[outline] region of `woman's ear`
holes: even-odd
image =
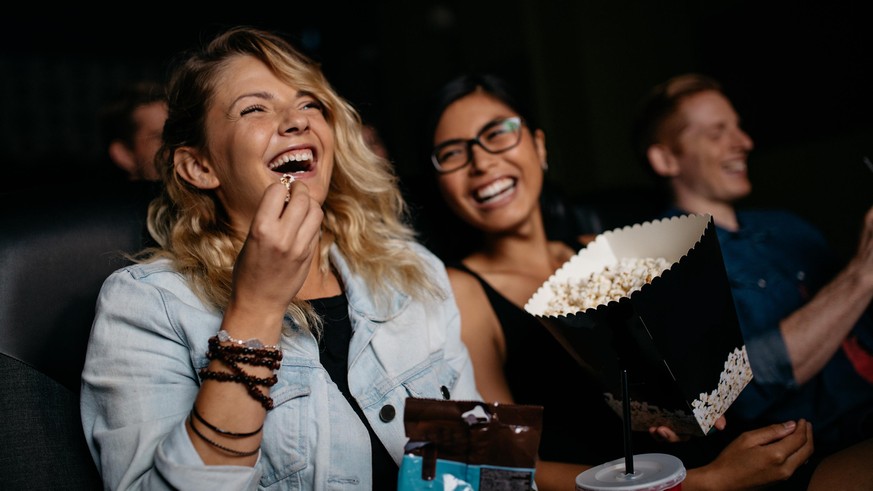
[[[213,189],[219,186],[220,182],[213,168],[192,149],[188,147],[179,147],[174,154],[174,165],[176,173],[184,180],[196,187],[202,189]]]
[[[541,129],[537,129],[533,134],[534,144],[541,164],[545,169],[547,166],[547,154],[545,141],[546,141],[545,133]]]
[[[655,173],[663,177],[673,177],[678,175],[680,171],[677,160],[671,149],[666,145],[658,143],[650,146],[647,151],[648,160]]]

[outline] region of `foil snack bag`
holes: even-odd
[[[409,439],[401,465],[398,481],[398,491],[440,490],[445,491],[523,491],[534,489],[534,473],[542,426],[542,407],[538,406],[412,398],[407,398],[404,415],[405,431]]]

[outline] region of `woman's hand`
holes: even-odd
[[[686,435],[679,435],[669,427],[665,426],[660,426],[658,427],[650,427],[648,430],[650,435],[657,441],[669,442],[673,443],[688,440],[690,437]],[[714,422],[714,428],[720,431],[726,427],[726,420],[725,416],[721,416]]]
[[[305,183],[296,180],[287,191],[283,184],[277,182],[267,188],[252,222],[248,236],[234,266],[232,292],[226,318],[229,314],[259,317],[266,322],[276,321],[273,325],[280,326],[285,310],[302,286],[309,272],[311,263],[318,253],[319,233],[324,213],[318,203],[310,198],[308,188]],[[286,205],[286,197],[290,192],[290,198]]]
[[[742,433],[727,446],[714,461],[705,466],[690,470],[682,488],[695,489],[745,490],[785,480],[792,476],[798,467],[804,464],[813,453],[812,425],[802,419],[796,422],[791,421],[780,424],[775,424]]]

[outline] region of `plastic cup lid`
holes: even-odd
[[[579,474],[576,479],[576,491],[660,491],[670,489],[683,481],[686,475],[686,471],[680,459],[668,454],[654,453],[634,455],[634,474],[625,474],[625,459],[621,458],[605,463],[587,470]]]

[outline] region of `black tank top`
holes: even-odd
[[[623,439],[623,427],[620,416],[606,405],[601,387],[572,357],[550,332],[534,317],[499,293],[480,276],[459,262],[451,262],[449,266],[468,273],[479,281],[502,327],[506,344],[506,359],[504,370],[515,403],[540,405],[544,407],[540,457],[545,460],[591,465],[598,465],[624,456]],[[697,437],[675,443],[656,442],[647,432],[634,432],[632,436],[633,453],[663,452],[679,457],[688,469],[704,465],[714,460],[736,435],[734,431],[718,431],[704,437]]]
[[[331,379],[335,383],[367,428],[369,432],[371,446],[374,490],[396,490],[399,469],[382,442],[374,432],[358,403],[351,395],[348,384],[348,352],[352,333],[352,329],[348,313],[348,302],[344,294],[334,297],[310,300],[310,303],[323,320],[323,332],[319,339],[320,361],[327,371]]]
[[[459,261],[449,266],[474,276],[482,286],[503,330],[506,346],[506,357],[504,372],[515,403],[544,406],[543,429],[540,447],[540,459],[579,464],[595,465],[624,456],[621,419],[605,402],[601,387],[586,373],[557,340],[537,319],[496,291],[488,282]]]

